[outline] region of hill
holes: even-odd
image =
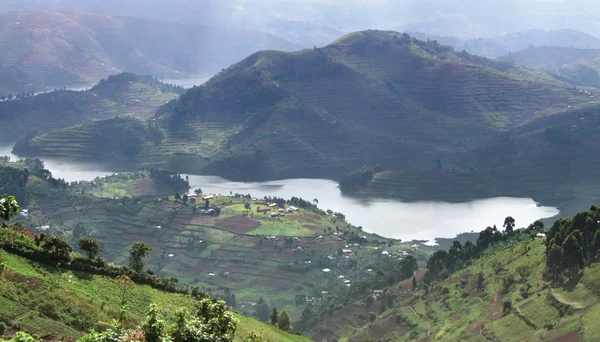
[[[420,39],[427,40],[425,39],[435,40],[442,44],[452,46],[458,51],[465,50],[474,54],[490,58],[497,58],[529,49],[533,47],[548,47],[569,48],[587,50],[595,50],[600,49],[600,39],[585,33],[572,30],[550,30],[531,29],[522,31],[512,32],[501,36],[497,36],[474,38],[463,38],[447,36],[441,36],[417,32],[409,33]],[[548,56],[540,56],[546,58]]]
[[[335,277],[345,275],[349,281],[356,282],[371,275],[368,269],[388,269],[393,266],[390,258],[380,253],[385,247],[412,253],[421,264],[433,250],[425,246],[416,251],[409,242],[402,242],[367,233],[347,223],[343,214],[322,212],[313,203],[296,198],[286,201],[278,198],[254,199],[246,195],[217,196],[209,201],[209,208],[216,211],[208,213],[201,196],[178,199],[175,193],[184,194],[188,192],[186,181],[168,173],[169,177],[151,171],[142,173],[126,173],[63,186],[41,178],[34,174],[24,178],[22,170],[29,165],[19,162],[0,165],[0,183],[15,194],[27,213],[14,219],[37,233],[62,235],[72,246],[77,246],[80,238],[88,235],[98,238],[102,244],[101,256],[110,262],[121,264],[128,262],[128,252],[132,242],[139,239],[154,248],[148,260],[148,266],[160,275],[177,276],[183,284],[197,286],[217,297],[226,299],[241,312],[252,316],[261,297],[268,308],[286,309],[295,321],[303,309],[327,298],[329,293],[336,294],[347,291],[347,283]],[[265,208],[267,202],[276,203],[275,209],[259,213],[258,208]],[[235,294],[237,306],[227,295]],[[344,254],[343,249],[352,251]],[[322,271],[329,268],[331,273]]]
[[[423,341],[594,341],[599,337],[595,319],[600,309],[598,279],[600,272],[595,246],[588,253],[589,243],[578,245],[586,256],[584,261],[571,272],[571,258],[577,259],[577,254],[564,253],[556,262],[548,256],[558,230],[576,235],[581,234],[580,230],[593,235],[595,230],[584,230],[583,225],[587,217],[597,217],[597,209],[593,205],[591,211],[579,213],[571,219],[561,219],[538,238],[541,226],[536,224],[521,232],[507,234],[488,229],[496,241],[480,252],[476,252],[484,243],[486,234],[481,233],[476,245],[455,243],[449,252],[443,251],[437,252],[430,258],[425,272],[416,272],[414,282],[410,280],[378,288],[384,290],[379,294],[368,288],[345,304],[317,318],[318,324],[310,333],[316,340],[324,338],[345,341],[387,340],[402,341],[416,340]],[[552,274],[558,269],[560,274],[557,278]]]
[[[83,13],[39,12],[9,12],[0,16],[0,59],[3,65],[0,69],[13,74],[16,82],[8,78],[0,78],[0,94],[40,91],[58,86],[69,86],[93,84],[110,75],[124,71],[151,75],[161,78],[183,78],[201,75],[211,75],[232,63],[256,51],[269,48],[285,50],[295,49],[294,45],[282,39],[267,34],[222,27],[209,27],[196,24],[181,24],[151,20]]]
[[[584,60],[595,58],[600,56],[600,49],[581,49],[569,47],[547,46],[531,46],[523,50],[515,52],[511,52],[504,56],[499,57],[499,59],[516,63],[522,65],[528,65],[544,69],[559,69],[566,65]]]
[[[568,88],[511,72],[514,65],[453,51],[434,42],[427,43],[396,32],[382,31],[364,31],[348,35],[324,48],[289,53],[273,51],[259,52],[228,68],[200,87],[195,88],[156,111],[156,121],[165,138],[159,146],[140,150],[138,157],[142,160],[176,160],[180,171],[202,168],[206,172],[240,180],[272,179],[282,177],[336,177],[365,164],[380,164],[389,169],[433,166],[438,155],[464,152],[513,127],[550,114],[561,108],[589,101],[588,97]],[[34,153],[53,154],[55,150],[33,140]],[[50,140],[64,133],[52,131],[42,139]]]
[[[2,335],[9,338],[17,331],[25,331],[39,336],[44,340],[54,340],[66,338],[79,338],[93,328],[102,330],[106,328],[107,322],[117,317],[124,298],[128,305],[128,317],[125,324],[129,326],[143,321],[150,305],[157,304],[161,312],[174,312],[181,308],[193,309],[197,300],[187,295],[165,292],[146,285],[134,284],[124,292],[123,287],[113,278],[92,273],[65,270],[49,266],[0,250],[1,259],[6,268],[0,289],[0,322],[7,327]],[[233,317],[239,321],[235,341],[242,341],[251,331],[263,336],[265,341],[277,342],[282,341],[308,341],[307,338],[286,333],[272,326],[253,319],[234,312]]]
[[[181,94],[184,89],[164,84],[149,76],[142,76],[126,73],[109,77],[88,90],[82,91],[58,90],[33,96],[29,94],[20,94],[11,100],[0,101],[0,142],[13,142],[22,138],[95,120],[99,120],[123,116],[139,118],[149,118],[159,106]]]

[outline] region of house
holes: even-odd
[[[346,254],[352,253],[352,250],[348,249],[343,249],[342,252]]]
[[[291,209],[293,211],[299,211],[299,209],[298,208],[294,206],[290,206],[289,209]]]
[[[212,277],[216,276],[215,275],[214,273],[209,273],[208,275]]]
[[[542,233],[539,233],[535,235],[537,236],[535,237],[540,238],[546,238],[546,234]]]
[[[286,211],[283,209],[278,209],[278,212],[283,213]]]
[[[372,272],[372,269],[367,269],[367,272]]]
[[[170,258],[174,256],[174,254],[169,254],[168,257],[170,257]]]
[[[257,210],[257,212],[267,212],[271,211],[271,208],[266,208],[258,207]]]
[[[204,197],[203,198],[204,201],[213,199],[215,196],[213,195],[208,195]]]
[[[42,230],[46,230],[50,229],[50,226],[49,225],[46,225],[42,226],[38,229]]]
[[[270,216],[273,217],[277,217],[278,216],[277,213],[271,213]]]
[[[387,256],[389,256],[390,253],[387,251],[382,251],[381,254]]]
[[[338,275],[338,279],[345,279],[345,276],[344,275],[340,275],[339,277]]]
[[[330,269],[326,268],[321,271],[325,273],[329,273],[332,271]]]
[[[277,205],[277,203],[272,203],[267,206],[271,208],[278,206]]]
[[[351,283],[351,280],[346,279],[345,281],[344,279],[344,283],[348,284]]]

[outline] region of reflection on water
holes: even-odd
[[[344,213],[348,221],[358,226],[362,226],[365,231],[376,233],[383,236],[405,240],[428,240],[433,241],[436,237],[451,238],[463,232],[479,231],[492,224],[501,227],[506,216],[513,216],[518,226],[526,226],[537,219],[555,216],[560,212],[555,208],[538,206],[532,199],[518,198],[493,198],[462,203],[426,202],[405,203],[400,201],[377,199],[363,200],[342,196],[336,182],[319,179],[293,179],[254,183],[233,182],[217,176],[209,176],[189,175],[191,191],[200,187],[205,193],[222,194],[236,193],[249,194],[255,197],[273,196],[285,198],[298,197],[311,201],[317,199],[321,208]],[[57,178],[63,178],[68,181],[89,180],[121,171],[128,171],[125,168],[56,158],[43,158],[46,167]],[[20,159],[10,153],[12,146],[0,146],[0,156],[9,155],[12,160]]]

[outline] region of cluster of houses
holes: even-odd
[[[261,206],[257,207],[257,212],[261,213],[265,213],[273,211],[270,215],[272,217],[281,217],[285,215],[285,213],[292,213],[300,210],[297,207],[293,206],[288,207],[287,209],[281,208],[277,209],[277,211],[275,211],[277,205],[276,203],[271,203],[264,207]]]

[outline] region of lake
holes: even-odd
[[[180,86],[186,89],[189,89],[195,86],[199,86],[208,81],[211,77],[200,77],[200,78],[178,79],[169,79],[159,80],[162,82],[168,84],[172,84],[178,86]]]
[[[461,233],[474,231],[478,232],[493,224],[502,227],[505,216],[512,216],[516,221],[518,227],[526,226],[538,219],[552,217],[559,213],[557,208],[539,206],[532,199],[502,197],[470,201],[465,203],[423,202],[404,202],[396,200],[376,199],[362,200],[342,195],[335,181],[319,179],[293,179],[254,183],[234,182],[215,176],[188,175],[192,193],[193,189],[200,188],[206,193],[221,194],[239,193],[250,194],[255,197],[273,196],[285,198],[300,197],[310,201],[317,199],[321,208],[325,210],[329,209],[345,214],[348,221],[357,226],[362,226],[365,231],[374,233],[387,237],[401,239],[405,241],[416,240],[427,240],[432,241],[436,238],[452,238]],[[57,178],[63,178],[68,181],[90,180],[124,170],[114,166],[82,162],[57,158],[43,158],[46,167]],[[9,155],[13,161],[19,159],[11,153],[12,146],[0,146],[0,156]]]

